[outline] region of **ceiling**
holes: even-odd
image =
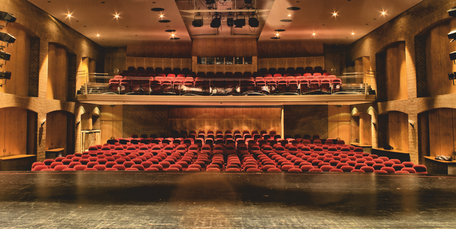
[[[259,0],[252,5],[256,10],[260,24],[258,28],[251,28],[247,25],[242,28],[231,28],[226,25],[226,13],[222,13],[222,26],[217,29],[209,26],[215,10],[207,7],[205,0],[60,0],[28,0],[32,3],[100,45],[105,47],[124,46],[138,42],[151,41],[170,41],[171,33],[164,30],[176,30],[175,36],[180,38],[180,41],[191,41],[192,38],[201,37],[217,38],[222,37],[253,37],[263,41],[269,40],[276,34],[275,30],[282,29],[286,30],[280,33],[280,40],[318,40],[328,44],[350,44],[423,0]],[[243,0],[216,0],[217,10],[228,10],[232,9],[249,10]],[[192,26],[192,22],[197,11],[203,11],[204,27],[197,28]],[[170,20],[170,23],[158,23],[160,12],[164,15],[163,19]],[[286,10],[291,6],[301,8],[296,11]],[[164,8],[162,12],[150,11],[157,7]],[[290,19],[292,22],[281,22],[282,19]],[[119,15],[118,19],[114,18],[115,13]],[[333,12],[337,12],[337,16],[333,16]],[[387,13],[383,16],[381,12]]]

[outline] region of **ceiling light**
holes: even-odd
[[[68,18],[71,18],[72,16],[71,12],[70,14],[69,12],[67,15]]]
[[[338,13],[337,12],[333,12],[332,15],[333,17],[337,17],[338,15]]]
[[[159,15],[160,19],[163,19],[164,18],[164,14],[162,13]]]
[[[117,19],[121,16],[119,14],[115,14],[114,18],[115,17]]]
[[[381,14],[383,16],[385,16],[386,15],[386,11],[382,11]]]
[[[316,36],[316,33],[312,33],[312,36]]]
[[[99,34],[95,35],[98,37],[101,35]]]
[[[289,17],[293,16],[289,13],[288,16]]]

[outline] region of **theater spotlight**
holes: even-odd
[[[221,15],[217,13],[215,13],[211,22],[210,26],[213,28],[217,28],[221,26]]]
[[[227,26],[232,27],[234,24],[234,18],[233,14],[230,13],[227,18]]]
[[[0,41],[10,43],[14,43],[16,39],[15,37],[10,34],[6,33],[0,32]]]
[[[7,71],[1,71],[0,74],[0,79],[7,79],[7,80],[11,79],[11,72]]]
[[[8,53],[1,50],[0,51],[0,59],[2,59],[6,61],[9,61],[11,56],[12,55]]]
[[[252,13],[249,18],[249,26],[252,27],[259,27],[259,21],[256,14]]]
[[[448,73],[448,77],[450,81],[451,79],[453,81],[453,85],[455,85],[454,79],[455,81],[456,77],[456,72],[452,72],[454,73]]]
[[[241,13],[236,16],[236,20],[234,22],[235,28],[243,28],[241,27],[245,26],[245,15],[244,15]],[[241,17],[243,18],[240,18]]]
[[[453,9],[448,10],[448,12],[449,16],[454,17],[456,17],[456,7],[451,8]]]
[[[456,51],[454,51],[450,53],[450,58],[451,60],[456,62],[455,59],[456,61]]]
[[[215,0],[206,0],[206,4],[215,4]]]
[[[252,4],[252,0],[244,0],[245,4]]]
[[[14,22],[16,21],[16,17],[15,17],[11,14],[7,12],[1,11],[0,12],[0,20],[5,21],[8,23],[9,22]],[[0,28],[2,27],[4,26],[0,26]]]
[[[202,27],[203,25],[203,17],[202,15],[198,13],[199,14],[195,15],[194,20],[192,23],[193,26],[196,27]],[[202,18],[198,19],[195,17],[197,17],[199,16]]]
[[[456,40],[456,30],[454,31],[450,31],[452,32],[448,33],[448,38],[452,40],[449,42],[452,42]]]

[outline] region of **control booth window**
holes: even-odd
[[[243,64],[243,57],[235,57],[235,64]]]
[[[233,65],[233,57],[225,57],[225,65]]]
[[[206,58],[204,57],[197,57],[197,64],[204,64],[202,65],[206,64]]]
[[[244,64],[252,64],[252,57],[244,57]]]
[[[224,58],[225,57],[216,57],[216,65],[223,65],[225,63]]]
[[[214,65],[215,59],[214,57],[207,57],[206,60],[206,64],[209,65]]]

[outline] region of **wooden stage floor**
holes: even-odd
[[[136,172],[0,172],[0,227],[13,228],[220,228],[396,228],[454,228],[456,224],[456,176],[358,174],[297,174],[275,173],[257,174],[235,173],[158,173]]]

